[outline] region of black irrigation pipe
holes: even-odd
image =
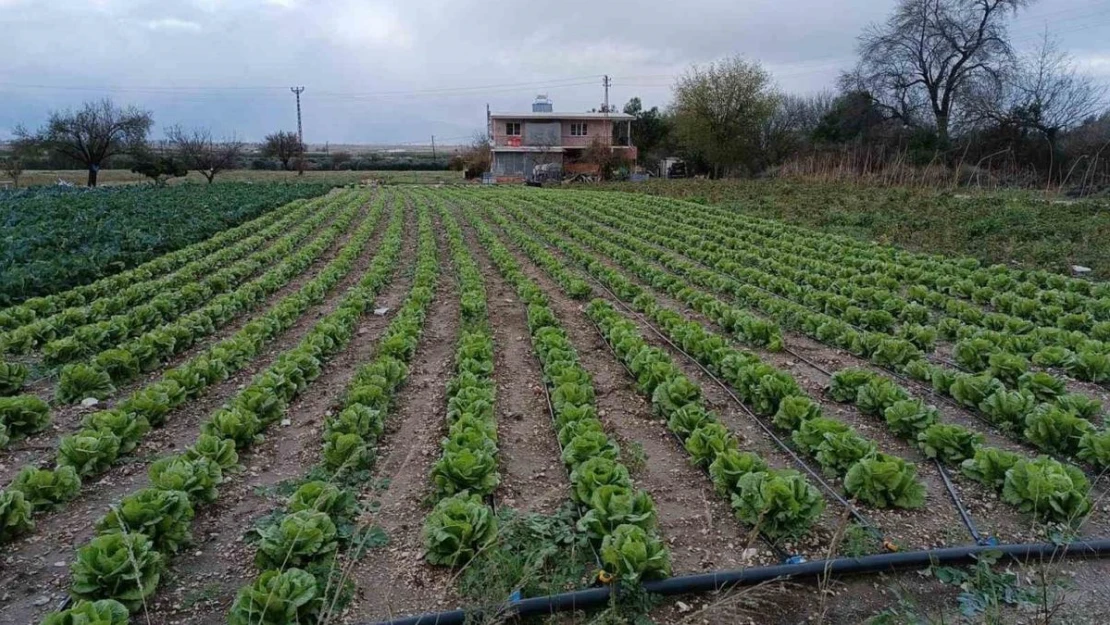
[[[860,575],[918,569],[933,566],[949,566],[973,564],[984,553],[999,553],[1017,563],[1065,558],[1092,558],[1110,555],[1110,539],[1081,540],[1067,545],[1047,543],[966,546],[835,559],[689,575],[643,583],[646,592],[664,596],[707,593],[778,581],[805,581],[831,576]],[[620,586],[606,586],[547,596],[510,601],[491,613],[461,610],[425,614],[379,622],[374,625],[464,625],[486,616],[502,621],[512,618],[547,615],[565,611],[593,609],[607,605]]]

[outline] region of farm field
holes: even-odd
[[[538,597],[611,584],[622,598],[555,621],[612,623],[642,615],[657,623],[1106,623],[1107,561],[1063,557],[1110,535],[1105,473],[1110,466],[1110,283],[987,264],[954,254],[919,254],[719,207],[651,195],[575,189],[385,186],[345,188],[290,202],[231,229],[126,271],[0,311],[0,623],[368,623],[459,608],[484,609],[487,623],[509,596]],[[658,581],[721,571],[979,545],[976,565],[921,562],[907,570],[850,577],[819,575],[697,595],[657,596]],[[995,544],[1053,544],[1019,562],[1002,558]]]
[[[765,180],[654,180],[644,183],[608,183],[605,188],[666,196],[699,203],[719,205],[755,216],[777,219],[838,234],[899,245],[917,251],[974,257],[987,264],[1004,264],[1023,269],[1044,269],[1067,273],[1076,264],[1091,268],[1096,279],[1110,280],[1110,247],[1104,243],[1110,236],[1110,199],[1104,194],[1096,198],[1077,200],[1062,198],[1059,194],[1022,190],[942,189],[868,186],[863,184],[829,183],[769,179]]]

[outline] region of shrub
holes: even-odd
[[[75,598],[88,600],[113,599],[121,603],[129,610],[135,610],[142,606],[143,600],[153,594],[157,587],[164,564],[163,556],[157,552],[149,538],[141,533],[109,533],[94,538],[78,550],[71,571],[73,579],[71,593]]]
[[[814,488],[796,471],[757,471],[745,475],[738,480],[736,492],[732,494],[731,502],[738,518],[747,524],[757,527],[771,537],[797,537],[806,532],[820,515],[824,507],[824,501],[819,492]]]
[[[852,466],[847,473],[844,481],[846,491],[852,496],[870,505],[880,508],[892,507],[907,508],[918,508],[925,504],[925,487],[917,480],[915,468],[901,459],[883,454],[877,454],[872,457],[864,459]]]
[[[671,575],[669,554],[659,538],[634,525],[621,525],[604,538],[600,551],[601,561],[606,570],[621,579],[634,582],[640,579],[662,578]]]
[[[316,578],[304,570],[293,568],[284,571],[272,570],[264,571],[255,582],[239,590],[228,617],[228,625],[288,625],[314,622],[321,607],[321,599]]]
[[[433,564],[454,567],[460,566],[470,561],[477,552],[495,540],[497,533],[497,520],[491,509],[482,503],[481,498],[475,495],[460,494],[441,500],[428,516],[423,533],[425,547],[428,561]]]
[[[76,470],[71,466],[61,466],[53,470],[45,469],[39,469],[33,466],[27,466],[22,469],[9,488],[21,491],[34,510],[39,511],[54,509],[60,504],[73,499],[80,490],[81,482]]]
[[[110,508],[108,513],[98,521],[97,530],[99,534],[116,533],[142,533],[148,537],[156,550],[163,553],[176,553],[182,545],[190,540],[189,528],[195,513],[187,495],[184,491],[144,488],[124,497],[119,504]]]
[[[103,400],[116,391],[111,378],[107,372],[87,364],[72,364],[63,368],[60,374],[56,394],[58,401],[68,404],[79,402],[90,397]]]

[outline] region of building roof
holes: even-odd
[[[529,119],[536,120],[546,119],[553,120],[568,119],[585,120],[602,120],[607,119],[615,121],[624,121],[636,119],[633,116],[621,113],[608,113],[596,112],[574,113],[550,112],[492,112],[490,118],[503,118],[529,120]]]

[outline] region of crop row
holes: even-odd
[[[317,303],[350,271],[370,240],[382,211],[380,203],[371,216],[355,233],[339,255],[316,277],[297,292],[284,298],[232,336],[214,345],[189,361],[167,372],[158,380],[138,390],[111,409],[98,411],[86,416],[82,423],[84,429],[59,440],[56,469],[50,470],[26,466],[15,481],[0,496],[0,519],[5,519],[0,542],[32,528],[31,513],[56,509],[78,495],[82,478],[102,473],[134,449],[150,429],[162,425],[169,412],[204,393],[206,388],[243,369],[260,353],[263,346],[289,328],[313,303]],[[268,396],[261,390],[243,392],[242,401],[259,409],[281,408],[277,398]],[[391,226],[394,239],[399,237],[400,221],[398,215]],[[383,247],[379,258],[389,259],[388,248]],[[44,412],[35,427],[46,427]],[[32,488],[20,486],[32,482],[39,485]]]
[[[70,335],[83,326],[106,320],[129,311],[134,307],[151,306],[156,317],[163,311],[181,307],[174,299],[162,296],[168,291],[175,292],[210,275],[215,271],[257,250],[262,243],[287,232],[291,226],[305,220],[308,216],[326,214],[318,209],[327,201],[303,202],[286,216],[230,246],[223,246],[191,262],[172,273],[158,278],[133,284],[124,290],[91,300],[78,306],[68,307],[48,316],[43,316],[0,333],[0,349],[8,353],[23,354],[54,340]],[[278,215],[278,210],[269,215]],[[152,306],[157,299],[158,305]]]
[[[262,573],[238,592],[227,621],[232,625],[326,621],[321,615],[334,613],[347,590],[346,569],[336,561],[344,549],[348,558],[357,559],[363,550],[383,538],[378,533],[355,524],[358,506],[354,489],[364,483],[395,394],[408,376],[408,366],[422,335],[427,310],[433,298],[439,272],[435,240],[427,209],[418,209],[418,248],[414,281],[404,304],[378,341],[373,360],[361,366],[346,388],[340,410],[325,418],[321,464],[287,501],[283,513],[268,519],[258,534],[255,563]],[[380,265],[378,283],[388,278],[388,267]]]
[[[511,253],[473,210],[467,212],[468,220],[499,271],[527,306],[527,317],[533,350],[539,359],[552,410],[563,462],[569,472],[573,496],[584,511],[578,522],[579,530],[586,531],[599,551],[599,558],[608,573],[627,580],[669,576],[671,568],[669,552],[658,534],[654,502],[648,493],[634,488],[628,470],[621,462],[619,445],[606,434],[597,413],[592,377],[582,366],[574,348],[551,308],[543,290],[526,276]]]
[[[327,359],[337,353],[350,341],[364,312],[370,307],[377,292],[387,283],[400,251],[400,205],[396,205],[390,229],[368,271],[341,299],[336,308],[316,322],[298,345],[286,351],[202,424],[197,442],[183,453],[159,458],[149,469],[151,486],[126,497],[97,523],[98,535],[78,550],[71,568],[73,581],[69,593],[80,602],[73,609],[81,609],[84,601],[114,600],[131,612],[142,609],[147,599],[156,591],[167,560],[188,540],[195,508],[215,501],[221,484],[238,462],[238,451],[256,444],[265,430],[285,415],[290,403],[319,376]],[[332,274],[344,275],[338,267]]]
[[[67,365],[61,369],[55,397],[61,402],[76,403],[87,397],[104,399],[113,394],[116,386],[137,379],[140,374],[154,370],[172,357],[188,349],[199,340],[214,333],[235,318],[265,302],[267,298],[303,272],[341,238],[360,213],[366,196],[353,196],[340,205],[338,215],[331,225],[295,254],[280,256],[272,249],[266,250],[266,256],[279,263],[261,275],[243,284],[231,292],[220,295],[202,307],[167,324],[157,327],[115,347],[101,351],[83,363]],[[316,286],[310,296],[318,300],[323,298],[323,287]],[[191,380],[177,380],[187,387]]]
[[[1047,519],[1073,521],[1081,518],[1089,507],[1089,484],[1079,471],[1049,458],[1028,461],[1011,452],[982,446],[982,437],[958,425],[937,423],[937,410],[911,398],[910,393],[890,380],[862,370],[845,370],[835,375],[830,395],[839,401],[855,400],[862,413],[884,418],[894,433],[919,445],[927,456],[964,469],[965,473],[991,487],[1004,490],[1004,499],[1022,510]],[[874,452],[874,448],[841,423],[816,417],[820,416],[819,406],[807,398],[796,397],[779,401],[774,424],[795,431],[793,438],[798,447],[814,456],[826,471],[836,474],[838,464],[858,455]],[[662,310],[644,294],[633,300],[633,305],[655,320],[687,351],[709,368],[721,370],[719,362],[731,348],[722,348],[701,327],[682,320],[674,313]],[[644,263],[633,264],[646,272],[641,277],[686,301],[720,324],[719,310],[726,307],[722,302],[683,286],[677,279],[665,280]],[[592,273],[615,290],[630,298],[638,291],[635,286],[617,276],[579,248],[565,241],[555,241],[563,251],[589,268]],[[1054,477],[1060,486],[1052,494],[1044,494],[1034,486],[1046,481],[1046,475]],[[757,396],[758,390],[745,386],[741,376],[732,385],[744,396]],[[840,380],[853,377],[861,381],[846,392]],[[1007,471],[1021,460],[1021,465],[1007,482]],[[550,230],[543,230],[549,241],[555,236]],[[993,462],[994,470],[983,468],[984,464]],[[771,407],[763,405],[764,414],[771,414]]]
[[[709,288],[731,294],[744,304],[758,309],[765,314],[818,340],[868,358],[875,364],[926,382],[931,381],[937,391],[951,394],[962,406],[982,413],[985,419],[1007,431],[1013,431],[1042,450],[1066,456],[1077,456],[1098,466],[1106,466],[1109,437],[1106,430],[1099,430],[1088,420],[1099,412],[1099,404],[1082,395],[1066,393],[1063,381],[1043,372],[1028,372],[1014,376],[1010,383],[1019,389],[1020,395],[1011,395],[1002,379],[989,375],[974,376],[925,360],[919,350],[907,341],[878,332],[863,332],[828,314],[812,311],[807,307],[692,265],[678,254],[645,244],[640,240],[613,230],[606,231],[607,240],[587,232],[563,218],[545,215],[573,236],[587,240],[590,245],[616,258],[630,255],[626,248],[647,256]],[[626,221],[625,229],[645,238],[650,232],[633,226]],[[673,243],[673,248],[695,256],[698,252]],[[607,239],[620,242],[619,247]]]

